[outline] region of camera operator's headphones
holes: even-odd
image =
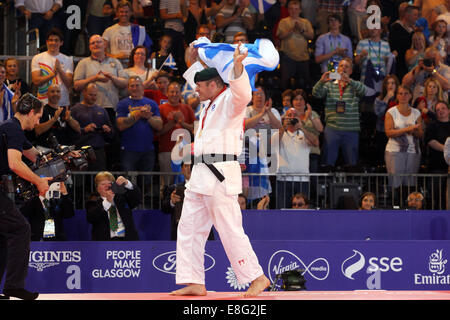
[[[20,98],[17,105],[17,111],[21,114],[25,115],[29,113],[32,109],[39,109],[43,106],[42,105],[41,101],[33,95],[29,93],[27,93],[20,97]]]

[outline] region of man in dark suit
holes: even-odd
[[[97,241],[123,240],[128,241],[133,241],[140,240],[133,220],[132,209],[136,207],[141,201],[141,192],[138,187],[122,176],[118,176],[117,181],[110,172],[102,171],[97,174],[95,178],[95,182],[98,193],[91,195],[86,204],[87,221],[92,224],[92,240]]]
[[[41,239],[45,241],[63,241],[67,240],[64,232],[63,223],[63,218],[69,218],[74,216],[74,207],[73,202],[66,188],[65,184],[61,181],[60,186],[60,197],[47,199],[43,196],[37,196],[30,200],[24,203],[20,210],[24,216],[28,218],[31,228],[31,241],[40,241]]]

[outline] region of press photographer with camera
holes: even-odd
[[[24,130],[32,130],[39,121],[42,115],[42,104],[37,98],[30,94],[25,94],[19,99],[16,112],[13,118],[8,120],[0,125],[0,173],[2,180],[0,192],[0,280],[6,268],[6,276],[3,293],[6,298],[10,296],[32,301],[40,295],[36,292],[30,292],[25,289],[25,279],[27,275],[30,249],[30,224],[17,208],[14,202],[10,197],[14,192],[14,186],[11,176],[16,175],[30,182],[36,186],[40,195],[44,195],[49,188],[48,181],[53,178],[47,177],[41,177],[34,173],[22,160],[23,155],[34,163],[37,158],[38,152],[25,137]]]
[[[319,146],[319,140],[317,136],[305,129],[303,121],[300,118],[300,111],[294,108],[289,108],[283,119],[283,127],[272,136],[272,146],[279,144],[277,158],[277,173],[283,175],[277,175],[277,195],[276,206],[278,209],[283,208],[289,208],[291,197],[297,193],[309,194],[309,179],[307,176],[295,175],[296,174],[309,174],[309,155],[311,146]]]
[[[64,182],[56,182],[54,190],[47,192],[46,196],[34,196],[31,200],[27,201],[21,206],[20,210],[24,216],[28,218],[31,228],[31,241],[66,241],[67,239],[64,232],[63,219],[72,217],[75,215],[73,202],[68,192]]]
[[[450,67],[442,63],[442,58],[438,50],[434,47],[430,47],[425,50],[424,58],[419,60],[418,65],[405,75],[401,83],[412,88],[413,92],[413,102],[416,98],[424,95],[424,84],[427,79],[431,77],[435,78],[440,84],[444,92],[450,92]]]
[[[86,202],[86,212],[88,222],[92,224],[92,240],[95,241],[135,241],[139,240],[132,213],[132,210],[140,204],[141,200],[141,191],[137,186],[122,176],[119,176],[116,180],[110,172],[102,171],[97,174],[95,178],[95,182],[97,193],[92,194]]]
[[[161,208],[164,213],[171,214],[171,240],[177,240],[177,229],[181,214],[184,198],[185,185],[190,178],[191,174],[192,166],[191,159],[183,159],[181,166],[181,171],[184,177],[184,181],[164,187],[163,194],[163,199]]]

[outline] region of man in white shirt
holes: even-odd
[[[319,146],[319,141],[317,136],[305,129],[298,110],[291,108],[287,111],[283,121],[283,127],[272,136],[272,146],[279,144],[279,151],[277,155],[277,173],[281,175],[277,175],[277,199],[276,204],[277,208],[287,208],[293,195],[297,193],[301,193],[306,194],[309,198],[309,177],[294,174],[309,174],[309,155],[311,146]]]
[[[130,2],[121,0],[116,9],[116,14],[118,18],[118,22],[105,30],[102,36],[105,41],[107,56],[121,60],[122,66],[125,66],[124,62],[128,62],[130,54],[133,48],[138,45],[145,45],[149,50],[152,43],[151,40],[145,31],[145,27],[132,24],[130,21],[133,11]]]
[[[269,286],[270,282],[265,276],[242,225],[242,215],[238,201],[238,196],[242,191],[242,179],[240,166],[236,158],[242,152],[243,134],[243,124],[246,106],[251,98],[251,88],[248,75],[241,63],[248,54],[240,52],[238,46],[234,53],[234,66],[228,76],[230,87],[225,86],[216,69],[208,68],[196,73],[194,80],[197,86],[196,90],[201,100],[208,103],[201,113],[199,126],[194,141],[194,165],[190,179],[186,186],[185,197],[180,221],[178,227],[176,256],[177,258],[176,283],[187,286],[171,293],[178,296],[191,295],[206,295],[204,262],[203,261],[206,241],[213,224],[219,234],[228,258],[239,282],[244,283],[252,282],[244,297],[256,296]]]
[[[54,28],[48,32],[46,41],[48,50],[33,57],[31,65],[32,77],[32,83],[38,87],[37,97],[44,105],[48,103],[48,99],[47,95],[48,89],[51,85],[58,84],[61,90],[61,98],[59,102],[61,107],[65,107],[70,105],[69,93],[69,89],[72,85],[73,75],[73,58],[60,53],[60,49],[63,44],[63,36],[61,30]]]

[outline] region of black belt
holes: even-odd
[[[232,154],[205,154],[207,155],[203,155],[194,157],[194,164],[203,163],[206,165],[217,178],[221,183],[225,178],[217,169],[217,168],[212,164],[216,162],[235,161],[237,160],[237,156]]]

